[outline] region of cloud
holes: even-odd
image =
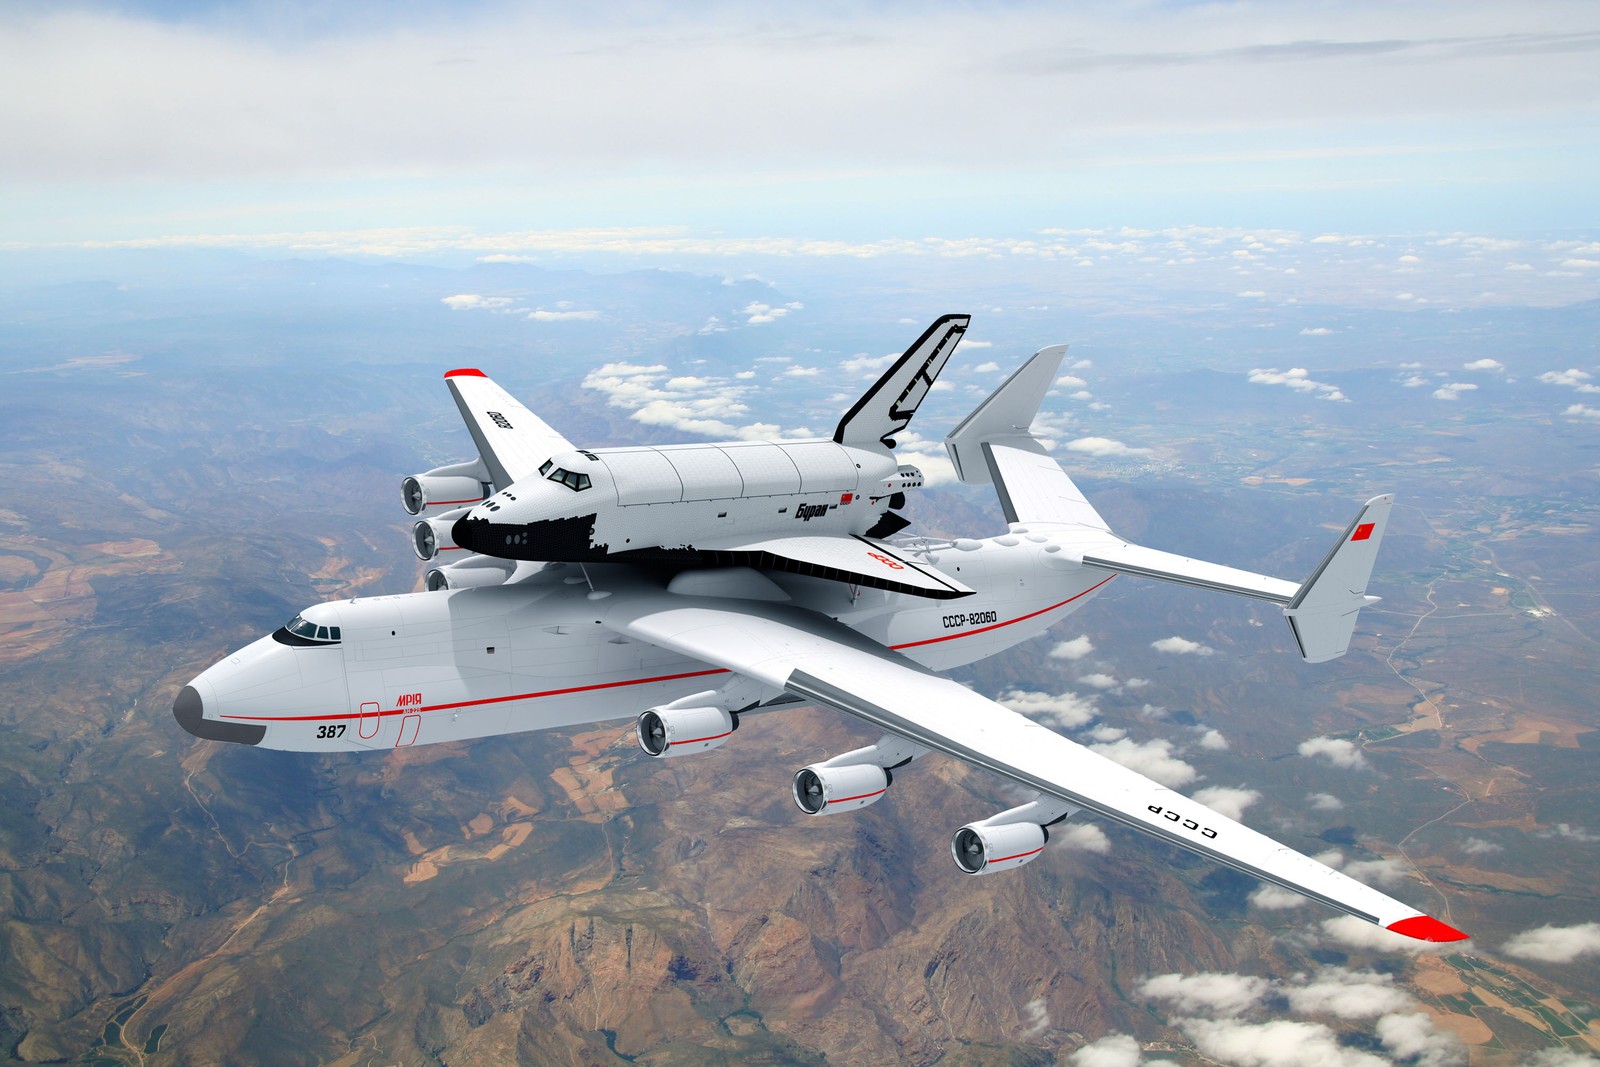
[[[1261,794],[1256,790],[1232,787],[1213,786],[1202,789],[1192,794],[1192,799],[1231,819],[1241,820],[1245,809],[1260,798]]]
[[[1591,381],[1592,375],[1577,368],[1573,368],[1565,371],[1547,371],[1538,375],[1536,379],[1542,383],[1570,387],[1584,393],[1600,393],[1600,385],[1596,385]]]
[[[1463,369],[1468,371],[1503,372],[1505,368],[1504,364],[1494,359],[1487,357],[1463,364]]]
[[[1237,1016],[1257,1007],[1272,989],[1266,978],[1229,973],[1203,973],[1192,975],[1171,973],[1147,978],[1138,988],[1143,995],[1170,1004],[1175,1011],[1188,1015],[1201,1013]]]
[[[795,311],[803,309],[804,305],[800,302],[791,302],[778,306],[752,301],[745,306],[739,313],[745,315],[747,325],[753,325],[771,323]]]
[[[1342,1045],[1336,1032],[1325,1024],[1282,1019],[1259,1023],[1250,1023],[1228,1020],[1188,1019],[1179,1021],[1179,1025],[1206,1057],[1237,1067],[1388,1067],[1388,1060]]]
[[[1525,1054],[1522,1063],[1522,1067],[1600,1067],[1600,1058],[1592,1056],[1569,1049],[1545,1049]]]
[[[1020,1036],[1027,1041],[1042,1035],[1050,1026],[1051,1021],[1044,998],[1037,998],[1025,1004],[1021,1012],[1023,1027]]]
[[[972,368],[974,373],[994,373],[1000,371],[1001,367],[997,362],[989,361]]]
[[[1477,384],[1452,382],[1438,388],[1432,394],[1433,398],[1440,400],[1451,401],[1457,400],[1463,391],[1472,391],[1478,389]]]
[[[1573,404],[1565,409],[1564,415],[1571,417],[1580,417],[1592,419],[1600,419],[1600,408],[1591,407],[1580,404]]]
[[[534,321],[548,322],[555,321],[591,321],[600,318],[600,312],[593,310],[557,310],[553,311],[540,308],[528,313],[527,318]]]
[[[1567,823],[1559,823],[1549,828],[1538,831],[1536,836],[1543,838],[1562,838],[1588,844],[1600,842],[1600,834],[1594,833],[1581,826],[1577,826]]]
[[[1104,691],[1118,688],[1119,684],[1115,676],[1102,672],[1097,672],[1085,676],[1079,679],[1082,683]]]
[[[1503,851],[1503,846],[1478,837],[1468,837],[1462,846],[1462,851],[1469,855],[1478,856],[1493,854]]]
[[[1326,327],[1318,327],[1314,328],[1304,328],[1299,331],[1300,336],[1328,336],[1335,332],[1331,329]]]
[[[453,310],[497,309],[505,307],[513,303],[513,299],[509,297],[488,297],[478,294],[464,294],[451,295],[441,298],[441,302]]]
[[[1098,457],[1118,457],[1141,456],[1151,454],[1149,449],[1133,447],[1116,440],[1103,437],[1085,437],[1068,442],[1065,447],[1071,451],[1084,453]]]
[[[1285,910],[1299,907],[1309,903],[1310,899],[1301,894],[1285,889],[1270,883],[1263,883],[1260,887],[1251,893],[1248,899],[1249,905],[1266,910]]]
[[[1352,742],[1346,739],[1338,739],[1325,736],[1318,736],[1300,743],[1297,749],[1298,754],[1307,758],[1324,757],[1335,766],[1346,769],[1363,769],[1367,767],[1367,761],[1358,747]]]
[[[1465,1051],[1456,1038],[1440,1031],[1428,1016],[1418,1013],[1406,1014],[1388,1014],[1377,1020],[1375,1032],[1385,1048],[1401,1062],[1414,1064],[1418,1067],[1456,1067],[1467,1062]]]
[[[1110,852],[1110,842],[1101,828],[1093,823],[1069,823],[1050,828],[1051,841],[1070,849],[1103,854]]]
[[[1140,1043],[1133,1037],[1123,1034],[1111,1034],[1103,1037],[1073,1052],[1068,1058],[1069,1067],[1141,1067],[1142,1059]]]
[[[1050,694],[1040,691],[1009,690],[998,696],[997,702],[1010,709],[1044,724],[1064,729],[1073,729],[1091,722],[1099,714],[1092,698],[1081,697],[1074,693]]]
[[[1213,655],[1216,650],[1198,642],[1175,635],[1170,637],[1158,640],[1152,643],[1151,647],[1160,652],[1173,654],[1207,656]]]
[[[1307,798],[1313,810],[1320,811],[1338,811],[1344,809],[1344,802],[1339,798],[1329,793],[1310,793]]]
[[[1324,967],[1302,984],[1285,989],[1292,1010],[1303,1014],[1334,1015],[1348,1019],[1369,1018],[1405,1010],[1413,1006],[1413,997],[1395,986],[1393,976],[1369,971],[1354,971],[1339,967]]]
[[[1250,370],[1247,380],[1253,384],[1276,385],[1283,386],[1298,392],[1313,394],[1320,399],[1335,401],[1343,401],[1348,400],[1340,389],[1334,385],[1310,379],[1306,368],[1293,368],[1281,372],[1274,368],[1262,369],[1258,368]]]
[[[1229,743],[1224,735],[1214,728],[1202,728],[1198,742],[1201,748],[1216,751],[1223,751],[1229,749]]]
[[[1581,957],[1600,954],[1600,922],[1589,922],[1567,927],[1547,925],[1514,936],[1501,947],[1505,953],[1522,958],[1560,964],[1572,963]]]
[[[1161,739],[1140,743],[1125,738],[1111,743],[1089,745],[1091,750],[1170,788],[1176,788],[1194,781],[1198,774],[1191,765],[1172,755],[1174,748],[1171,742]]]
[[[1094,651],[1094,646],[1087,635],[1079,635],[1078,637],[1057,643],[1048,654],[1053,658],[1075,661],[1083,658]]]

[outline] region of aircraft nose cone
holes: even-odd
[[[172,710],[177,723],[187,732],[197,738],[252,745],[258,744],[264,737],[266,730],[265,724],[249,724],[213,720],[204,718],[205,702],[198,689],[192,684],[184,687],[175,699]]]

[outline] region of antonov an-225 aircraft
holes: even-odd
[[[1117,536],[1029,429],[1058,371],[1065,345],[1040,350],[948,435],[946,447],[963,481],[994,484],[1009,527],[996,537],[950,540],[902,535],[904,494],[922,485],[920,472],[896,461],[895,444],[955,349],[969,318],[953,314],[936,321],[843,416],[831,440],[579,449],[474,368],[444,375],[480,453],[475,460],[404,479],[401,487],[421,558],[462,557],[428,572],[426,592],[321,603],[198,675],[175,699],[175,719],[196,737],[296,751],[375,751],[636,716],[639,745],[655,758],[707,751],[728,742],[744,713],[800,702],[830,706],[883,731],[877,743],[802,767],[792,780],[794,802],[810,816],[860,809],[882,798],[898,770],[931,751],[966,761],[1030,790],[1028,802],[957,829],[951,843],[956,865],[975,876],[1023,866],[1043,852],[1050,826],[1086,810],[1415,939],[1452,942],[1467,935],[1106,758],[934,672],[988,657],[1040,633],[1085,603],[1118,574],[1134,574],[1279,603],[1305,661],[1327,661],[1346,652],[1393,501],[1387,494],[1367,501],[1308,579],[1299,584],[1130,544]]]

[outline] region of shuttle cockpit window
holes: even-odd
[[[574,491],[583,491],[592,485],[589,475],[568,471],[553,465],[553,461],[548,461],[539,469],[549,480],[562,483]]]

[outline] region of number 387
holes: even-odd
[[[318,725],[316,737],[319,739],[334,739],[342,737],[347,729],[345,724]]]

